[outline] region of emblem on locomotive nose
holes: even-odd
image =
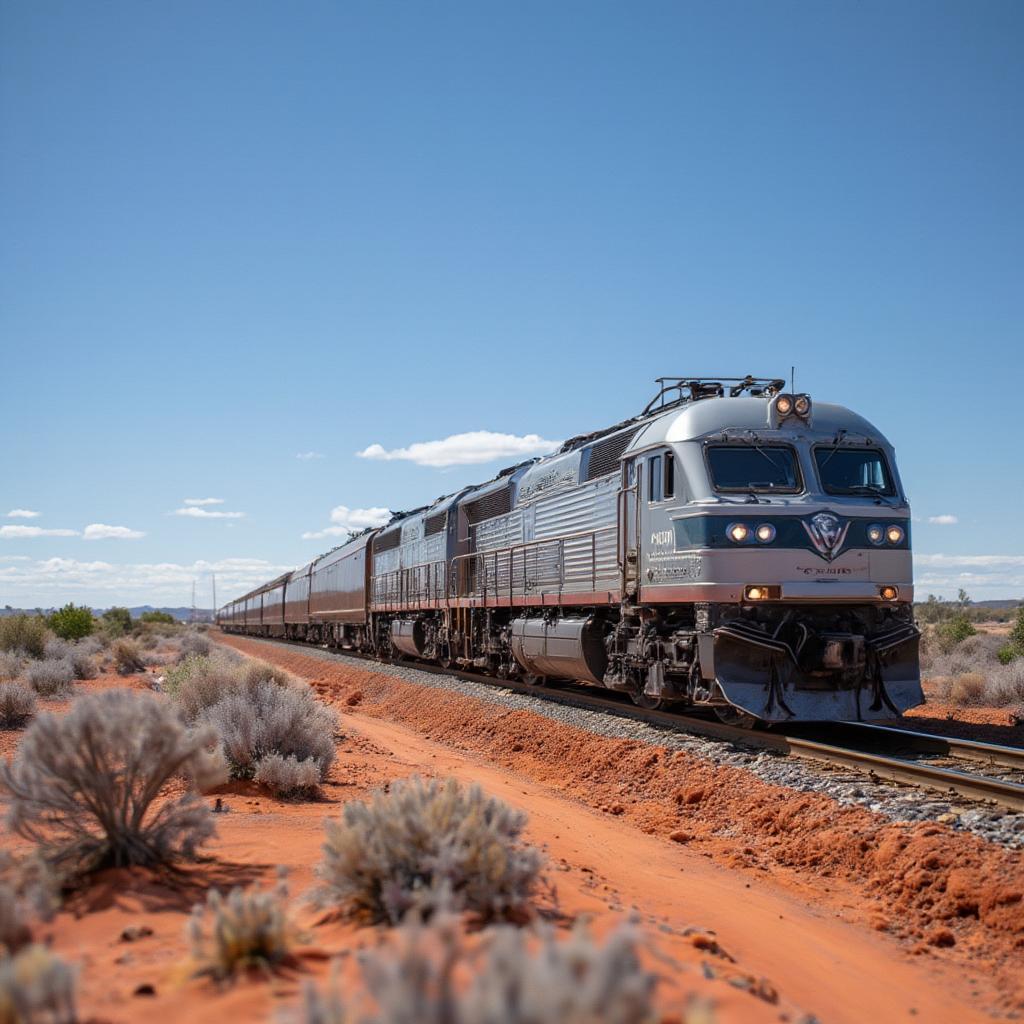
[[[849,522],[842,523],[838,517],[828,512],[819,512],[803,523],[805,529],[818,553],[830,562],[841,550],[849,528]]]

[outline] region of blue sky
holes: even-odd
[[[660,374],[785,374],[796,364],[798,389],[857,408],[892,438],[913,503],[920,592],[1024,597],[1019,395],[1024,319],[1024,6],[1017,2],[539,3],[0,3],[0,323],[4,440],[0,448],[0,604],[188,602],[194,576],[204,596],[215,568],[223,599],[332,545],[353,514],[341,511],[412,507],[516,459],[442,467],[356,456],[373,444],[389,451],[476,430],[556,440],[638,412]],[[490,447],[468,439],[460,458]]]

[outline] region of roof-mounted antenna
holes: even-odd
[[[791,366],[791,393],[795,393],[795,366]]]

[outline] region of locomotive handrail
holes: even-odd
[[[525,554],[527,550],[547,545],[557,545],[559,574],[558,587],[560,593],[564,591],[565,577],[565,543],[589,538],[591,542],[591,576],[592,586],[596,591],[597,573],[596,569],[597,535],[618,531],[618,524],[613,525],[552,537],[536,539],[485,551],[470,552],[455,556],[450,560],[451,572],[450,578],[455,584],[455,593],[449,596],[455,597],[476,596],[469,593],[470,574],[460,575],[458,571],[462,564],[468,564],[471,559],[483,562],[484,570],[480,596],[485,603],[489,595],[487,564],[488,557],[493,561],[494,596],[498,596],[499,566],[499,557],[507,556],[508,574],[508,598],[513,598],[515,575],[514,571],[516,554],[523,551],[523,589],[526,589],[526,567]]]

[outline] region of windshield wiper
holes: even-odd
[[[854,494],[861,494],[865,493],[874,495],[877,499],[882,500],[891,496],[887,494],[884,488],[876,484],[857,484],[844,489],[845,493]],[[883,502],[891,506],[894,505],[894,502]]]
[[[846,429],[840,428],[837,432],[833,440],[832,448],[823,463],[818,467],[819,477],[834,455],[839,449],[847,433]]]

